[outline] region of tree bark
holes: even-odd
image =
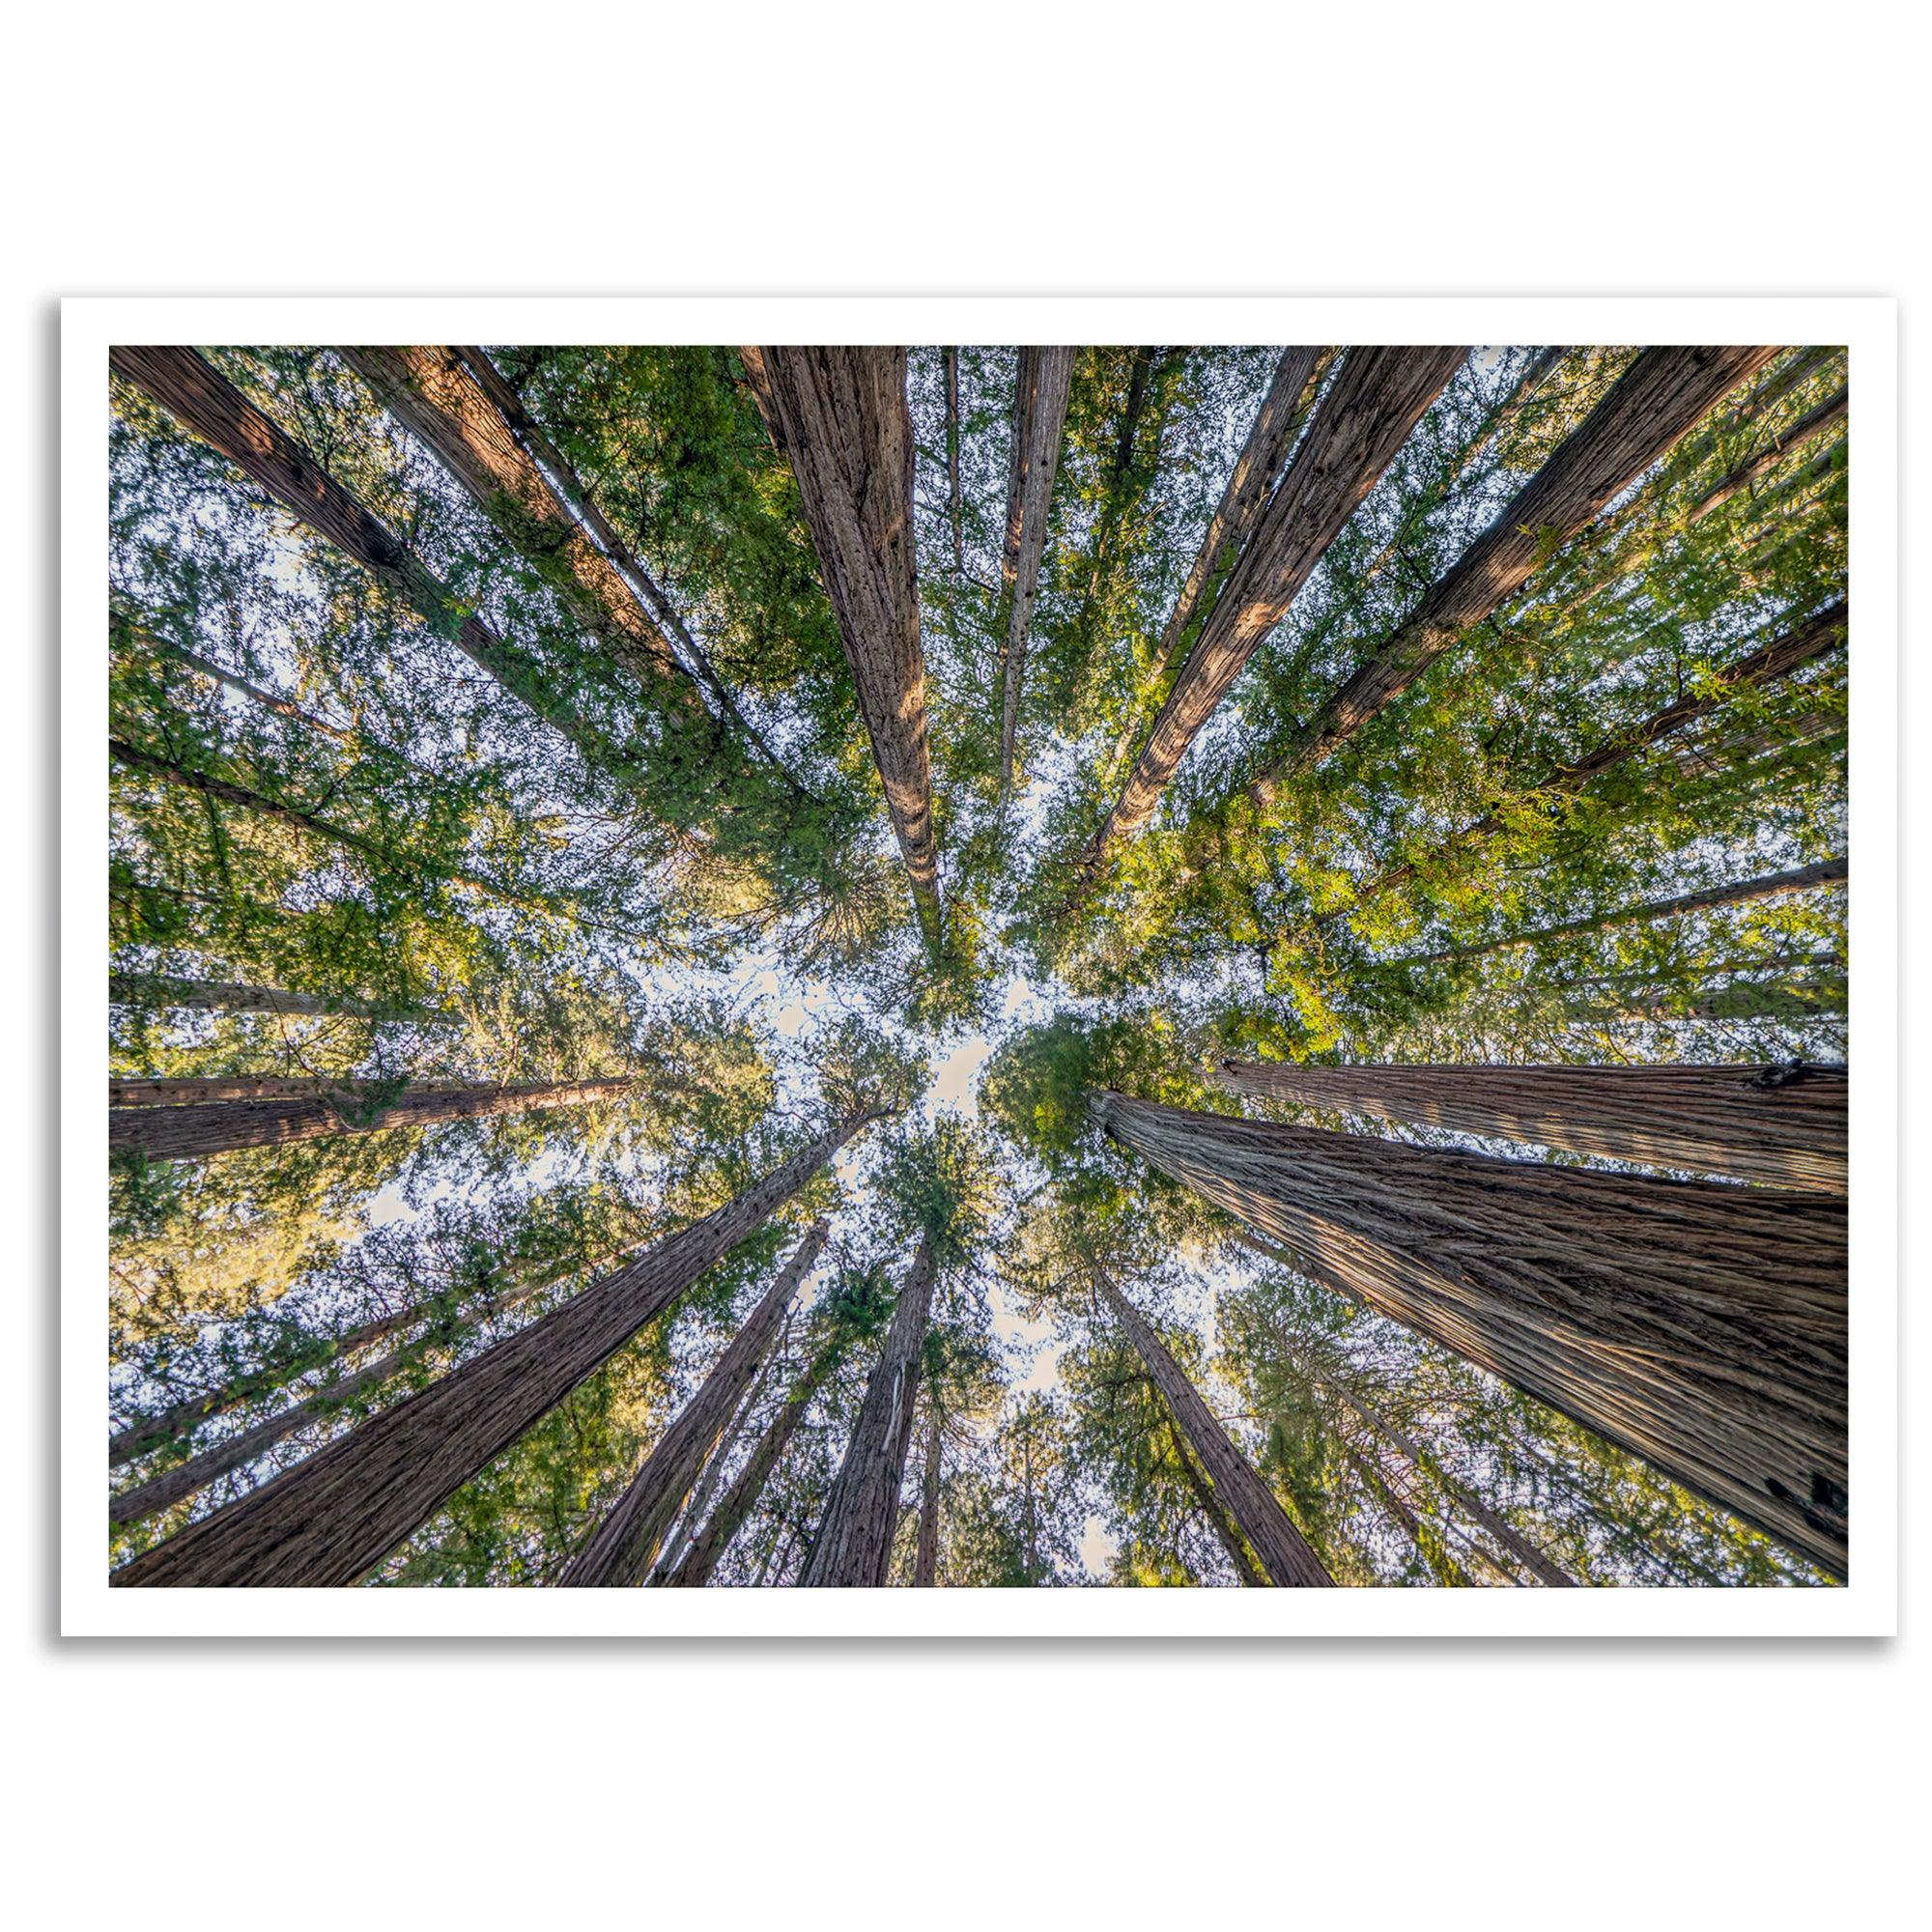
[[[1791,870],[1599,914],[1483,943],[1409,956],[1388,963],[1401,966],[1428,964],[1470,958],[1546,939],[1682,916],[1692,912],[1751,902],[1847,882],[1848,858],[1833,858]]]
[[[887,1580],[920,1378],[921,1358],[937,1275],[928,1241],[923,1237],[898,1293],[893,1320],[822,1519],[798,1581],[802,1587],[883,1587]]]
[[[955,577],[965,573],[963,507],[959,459],[960,445],[959,354],[958,346],[950,346],[943,351],[946,393],[945,415],[946,454],[949,483],[949,504]]]
[[[903,348],[746,347],[740,351],[748,379],[774,440],[790,463],[847,658],[928,952],[936,957],[941,945],[941,917],[914,534],[914,440],[905,393],[906,354]]]
[[[143,1007],[165,1006],[189,1010],[235,1010],[298,1015],[341,1016],[376,1019],[447,1021],[447,1015],[424,1009],[338,994],[316,994],[162,975],[112,974],[109,980],[109,997],[112,1004]]]
[[[1137,834],[1149,821],[1182,757],[1264,639],[1280,622],[1321,555],[1370,491],[1462,361],[1465,349],[1361,349],[1350,351],[1321,402],[1293,464],[1256,521],[1254,530],[1159,713],[1122,793],[1084,855],[1090,872],[1097,867],[1112,841]]]
[[[1184,1111],[1101,1092],[1094,1107],[1109,1133],[1179,1181],[1293,1250],[1317,1279],[1342,1281],[1374,1308],[1572,1417],[1837,1576],[1846,1574],[1847,1224],[1844,1203],[1820,1196],[1567,1169]]]
[[[853,1115],[712,1214],[649,1248],[637,1261],[586,1288],[557,1310],[489,1349],[430,1388],[381,1414],[278,1477],[136,1558],[109,1577],[114,1586],[342,1585],[358,1578],[648,1324],[811,1178],[850,1138],[882,1113],[868,1110]]]
[[[305,525],[366,568],[412,608],[433,631],[445,638],[544,720],[563,732],[594,761],[609,762],[611,746],[550,687],[538,668],[510,648],[493,628],[473,613],[378,519],[328,475],[323,468],[190,348],[114,347],[110,349],[110,368],[176,417],[185,429],[221,454]]]
[[[1757,478],[1801,447],[1845,418],[1848,412],[1848,390],[1842,389],[1801,418],[1788,429],[1774,438],[1770,445],[1713,486],[1687,515],[1687,525],[1693,525],[1756,482]]]
[[[615,1505],[557,1577],[557,1584],[569,1587],[636,1586],[645,1579],[678,1510],[729,1422],[738,1402],[759,1369],[801,1282],[815,1263],[830,1231],[822,1219],[812,1226],[696,1393],[669,1425]]]
[[[1170,1427],[1170,1435],[1179,1463],[1200,1511],[1221,1544],[1244,1587],[1269,1587],[1269,1579],[1261,1570],[1226,1508],[1207,1481],[1177,1424]]]
[[[1018,707],[1051,500],[1064,432],[1075,352],[1067,346],[1024,346],[1019,349],[1006,532],[1003,549],[1001,583],[1007,620],[1002,658],[1001,801],[1011,793]]]
[[[1776,348],[1656,348],[1645,349],[1605,398],[1444,577],[1431,588],[1410,617],[1326,700],[1251,787],[1264,802],[1283,779],[1315,768],[1404,691],[1469,628],[1490,615],[1562,545],[1600,514],[1627,486],[1668,452],[1722,397],[1772,359]]]
[[[627,1078],[486,1086],[467,1091],[440,1087],[405,1088],[386,1100],[338,1092],[331,1097],[219,1101],[166,1107],[119,1109],[109,1113],[110,1153],[140,1152],[155,1160],[198,1159],[229,1151],[307,1141],[346,1132],[365,1132],[517,1113],[549,1111],[618,1098],[637,1090],[637,1079]]]
[[[1205,1469],[1213,1493],[1220,1497],[1273,1585],[1279,1586],[1329,1586],[1333,1582],[1320,1559],[1286,1514],[1272,1491],[1232,1442],[1183,1371],[1140,1313],[1126,1300],[1104,1269],[1094,1266],[1094,1279],[1099,1295],[1124,1329],[1163,1397],[1178,1427]]]
[[[939,1518],[943,1447],[938,1407],[934,1403],[929,1407],[922,1488],[922,1499],[914,1580],[915,1587],[933,1587],[937,1585]]]
[[[1741,1179],[1772,1186],[1835,1194],[1848,1191],[1847,1072],[1843,1066],[1765,1067],[1712,1065],[1311,1065],[1223,1061],[1220,1081],[1233,1092],[1385,1120],[1421,1123],[1586,1154]]]
[[[145,1107],[231,1100],[309,1098],[339,1099],[352,1105],[387,1091],[385,1084],[352,1077],[239,1075],[147,1079],[109,1077],[109,1107]],[[412,1082],[412,1093],[500,1092],[497,1082],[453,1079]]]

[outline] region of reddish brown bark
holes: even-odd
[[[928,952],[937,956],[941,942],[941,920],[913,519],[914,440],[905,393],[906,354],[903,348],[746,347],[740,351],[748,379],[775,441],[790,462],[838,628]]]
[[[938,1581],[938,1541],[943,1444],[938,1408],[935,1404],[929,1407],[922,1488],[922,1498],[914,1578],[914,1587],[935,1587]]]
[[[1553,1167],[1185,1111],[1102,1092],[1094,1104],[1107,1131],[1175,1179],[1293,1250],[1315,1278],[1341,1283],[1373,1307],[1563,1412],[1838,1576],[1846,1574],[1847,1226],[1844,1203],[1822,1196]]]
[[[339,1099],[349,1106],[389,1090],[386,1086],[348,1077],[237,1075],[142,1079],[109,1077],[109,1107],[165,1106],[224,1100],[311,1098]],[[418,1093],[497,1092],[497,1083],[467,1080],[433,1080],[412,1082],[411,1091]]]
[[[936,1271],[928,1242],[923,1238],[900,1287],[892,1322],[817,1532],[797,1582],[803,1587],[882,1587],[887,1581],[920,1378],[921,1354],[929,1320]]]
[[[213,1513],[111,1575],[113,1586],[341,1585],[355,1581],[430,1518],[443,1503],[682,1294],[710,1265],[741,1242],[880,1112],[869,1109],[847,1119],[712,1214],[649,1248],[639,1260],[593,1284],[554,1312],[482,1352],[436,1384],[378,1416],[246,1496]]]
[[[346,1132],[366,1132],[517,1113],[548,1111],[617,1099],[636,1090],[635,1078],[558,1083],[491,1084],[469,1090],[405,1088],[384,1100],[339,1092],[328,1097],[216,1101],[199,1104],[114,1110],[109,1116],[109,1152],[140,1152],[155,1160],[197,1159],[233,1150],[301,1142]]]
[[[1378,1119],[1420,1123],[1604,1157],[1743,1179],[1776,1187],[1843,1194],[1847,1187],[1847,1075],[1844,1066],[1768,1067],[1706,1065],[1305,1065],[1223,1061],[1222,1083],[1235,1092]]]
[[[693,1399],[669,1425],[619,1499],[555,1580],[566,1587],[635,1586],[643,1581],[677,1513],[777,1336],[783,1315],[829,1236],[829,1225],[821,1219],[810,1230]]]
[[[1598,516],[1615,497],[1662,457],[1732,389],[1773,359],[1776,347],[1746,348],[1649,348],[1642,353],[1599,405],[1444,577],[1435,583],[1402,627],[1337,690],[1273,759],[1252,789],[1264,800],[1281,780],[1318,765],[1400,695],[1465,632],[1517,591],[1557,548]]]
[[[1138,1310],[1124,1297],[1106,1271],[1096,1266],[1093,1277],[1098,1294],[1125,1331],[1160,1391],[1179,1429],[1203,1466],[1213,1495],[1219,1498],[1273,1584],[1280,1586],[1328,1586],[1333,1582],[1318,1556],[1288,1517],[1274,1493],[1236,1447],[1180,1367]]]
[[[1220,1497],[1211,1489],[1178,1426],[1172,1425],[1169,1434],[1176,1457],[1201,1514],[1222,1545],[1243,1587],[1269,1587],[1269,1579],[1262,1571]]]
[[[1848,390],[1841,389],[1773,439],[1769,445],[1712,487],[1688,513],[1686,523],[1691,526],[1755,483],[1758,478],[1800,448],[1844,419],[1848,412]]]
[[[1096,868],[1110,844],[1144,828],[1190,744],[1208,721],[1261,641],[1279,623],[1323,553],[1369,492],[1463,359],[1464,349],[1361,349],[1350,350],[1318,407],[1293,463],[1266,505],[1156,719],[1119,798],[1087,850],[1086,865]]]
[[[333,1015],[371,1018],[438,1020],[446,1017],[424,1009],[340,994],[316,994],[162,975],[112,974],[108,982],[111,1003],[141,1007],[172,1007],[186,1010],[233,1010],[302,1015]]]

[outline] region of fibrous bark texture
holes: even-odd
[[[635,1586],[642,1582],[679,1508],[730,1420],[740,1399],[757,1372],[776,1336],[786,1309],[829,1236],[828,1223],[814,1223],[696,1395],[669,1425],[613,1508],[556,1578],[563,1587]]]
[[[364,1132],[524,1112],[549,1111],[619,1098],[636,1089],[636,1080],[628,1078],[543,1084],[489,1085],[455,1092],[445,1087],[407,1088],[386,1097],[364,1097],[341,1090],[327,1097],[216,1101],[166,1107],[119,1109],[110,1113],[109,1152],[142,1152],[152,1159],[197,1159],[233,1150],[306,1141],[345,1132]]]
[[[817,1532],[798,1580],[807,1587],[881,1587],[887,1579],[919,1384],[921,1353],[929,1320],[936,1272],[928,1242],[923,1238],[899,1290],[892,1322]]]
[[[1223,1062],[1222,1083],[1235,1092],[1386,1120],[1421,1123],[1586,1154],[1747,1179],[1771,1186],[1841,1194],[1847,1189],[1847,1069],[1841,1065],[1759,1066],[1708,1065],[1304,1065]]]
[[[1073,348],[1059,346],[1023,346],[1018,351],[1014,418],[1001,583],[1007,618],[1002,666],[1001,797],[1011,791],[1018,707],[1051,500],[1067,407],[1074,357]]]
[[[1373,1307],[1548,1404],[1838,1576],[1845,1575],[1847,1532],[1847,1223],[1844,1203],[1822,1196],[1568,1169],[1178,1110],[1103,1092],[1094,1105],[1108,1132],[1166,1173],[1293,1250],[1315,1278],[1343,1284]]]
[[[913,518],[914,439],[905,391],[906,353],[902,347],[745,347],[740,351],[748,379],[775,441],[790,462],[848,661],[927,948],[936,954],[940,944],[940,906]]]
[[[109,998],[115,1004],[178,1008],[188,1010],[234,1010],[307,1015],[332,1015],[385,1019],[435,1019],[444,1017],[413,1008],[340,994],[316,994],[172,976],[130,974],[110,975]]]
[[[1848,391],[1842,388],[1777,436],[1766,447],[1712,487],[1690,512],[1686,523],[1694,524],[1750,486],[1779,462],[1845,418],[1848,411]]]
[[[853,1115],[712,1214],[649,1248],[639,1259],[582,1291],[560,1308],[479,1354],[436,1384],[375,1418],[260,1489],[206,1518],[112,1574],[114,1586],[347,1584],[358,1578],[686,1291],[708,1267],[751,1234],[878,1113]]]
[[[934,1404],[930,1408],[924,1450],[921,1507],[914,1581],[915,1587],[932,1587],[937,1584],[938,1536],[943,1444],[938,1407]]]
[[[1184,1438],[1204,1468],[1213,1495],[1218,1497],[1265,1571],[1267,1580],[1280,1587],[1332,1585],[1332,1580],[1319,1557],[1291,1520],[1271,1490],[1235,1445],[1170,1351],[1104,1270],[1096,1267],[1094,1277],[1098,1295],[1121,1323],[1161,1393]]]
[[[109,1078],[109,1107],[170,1106],[188,1103],[246,1099],[336,1098],[351,1105],[390,1091],[386,1087],[356,1079],[311,1076],[235,1075],[172,1078]],[[496,1082],[456,1080],[432,1080],[410,1083],[412,1093],[500,1092]]]
[[[1323,553],[1365,497],[1464,357],[1463,348],[1360,348],[1350,350],[1323,395],[1288,472],[1260,514],[1250,543],[1236,562],[1164,704],[1115,806],[1089,847],[1087,864],[1096,867],[1111,841],[1134,835],[1149,821],[1187,749],[1214,712],[1258,645],[1284,616]]]
[[[1281,778],[1318,765],[1404,690],[1470,627],[1494,611],[1560,545],[1596,518],[1620,492],[1662,457],[1732,389],[1778,354],[1776,348],[1665,347],[1646,349],[1584,421],[1436,584],[1394,636],[1341,686],[1273,761],[1255,788],[1263,796]]]

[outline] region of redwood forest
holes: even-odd
[[[1830,1587],[1848,1579],[1847,355],[1833,346],[489,346],[115,347],[109,358],[109,1580],[118,1587]]]

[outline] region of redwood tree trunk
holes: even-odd
[[[727,1426],[739,1401],[759,1369],[802,1280],[814,1264],[830,1231],[822,1219],[812,1226],[694,1398],[671,1422],[613,1508],[555,1579],[562,1587],[635,1586],[643,1581],[683,1501]]]
[[[1582,1153],[1833,1194],[1847,1192],[1847,1072],[1843,1066],[1765,1067],[1715,1065],[1305,1065],[1223,1061],[1222,1083],[1234,1092],[1392,1121],[1416,1122]]]
[[[898,1293],[892,1322],[817,1532],[798,1581],[805,1587],[882,1587],[887,1580],[920,1377],[921,1353],[929,1320],[936,1274],[928,1241],[923,1238]]]
[[[930,1405],[924,1454],[921,1508],[914,1582],[915,1587],[934,1587],[937,1583],[938,1538],[942,1459],[942,1439],[937,1405]]]
[[[1177,1425],[1170,1432],[1177,1458],[1200,1511],[1221,1544],[1244,1587],[1269,1587],[1268,1577],[1262,1572],[1229,1513],[1208,1482]]]
[[[1002,560],[1002,598],[1008,615],[1002,661],[1001,798],[1010,794],[1018,707],[1048,518],[1067,407],[1074,357],[1072,348],[1024,346],[1019,348],[1007,523]]]
[[[1372,1306],[1566,1414],[1840,1577],[1846,1566],[1847,1224],[1844,1203],[1820,1196],[1567,1169],[1179,1110],[1101,1092],[1094,1110],[1110,1134],[1174,1178],[1294,1251],[1317,1279],[1341,1281]]]
[[[353,1077],[239,1075],[173,1078],[109,1078],[109,1107],[146,1107],[243,1099],[336,1098],[351,1106],[387,1090],[382,1084]],[[500,1092],[497,1082],[453,1079],[412,1082],[412,1093]]]
[[[109,350],[111,370],[142,390],[312,529],[369,570],[411,606],[425,622],[594,758],[610,751],[600,734],[551,690],[541,673],[459,599],[379,520],[329,476],[322,467],[190,348],[115,347]]]
[[[364,1132],[524,1112],[547,1111],[614,1099],[636,1090],[637,1081],[627,1078],[547,1084],[493,1085],[454,1092],[442,1087],[406,1088],[386,1100],[361,1098],[342,1092],[331,1097],[219,1101],[169,1107],[118,1109],[109,1114],[110,1152],[138,1151],[153,1159],[198,1159],[228,1151],[306,1141],[345,1132]]]
[[[108,982],[111,1003],[133,1006],[164,1006],[189,1010],[230,1010],[387,1019],[440,1020],[448,1016],[412,1008],[339,994],[316,994],[162,975],[112,974]]]
[[[1213,1494],[1220,1498],[1272,1583],[1278,1586],[1329,1586],[1333,1582],[1318,1556],[1289,1518],[1270,1488],[1236,1447],[1180,1367],[1140,1313],[1128,1302],[1103,1269],[1094,1267],[1094,1282],[1100,1296],[1122,1326],[1161,1392],[1179,1430],[1203,1466]]]
[[[1087,863],[1096,867],[1112,840],[1135,835],[1149,821],[1182,757],[1264,637],[1280,622],[1317,563],[1463,359],[1465,349],[1350,349],[1323,397],[1289,470],[1259,517],[1252,539],[1236,565],[1164,704],[1115,806],[1089,846]]]
[[[965,568],[963,508],[959,460],[960,444],[959,355],[957,345],[944,349],[946,446],[949,486],[949,505],[955,575],[963,576]]]
[[[1848,390],[1841,389],[1773,440],[1771,444],[1711,488],[1690,512],[1686,523],[1693,525],[1751,485],[1763,474],[1788,456],[1845,418],[1848,411]]]
[[[846,654],[928,952],[938,954],[941,923],[914,532],[914,440],[905,392],[906,354],[903,348],[746,347],[740,351],[748,379],[775,441],[790,462]]]
[[[1776,355],[1776,348],[1657,347],[1644,350],[1598,406],[1443,578],[1430,589],[1413,614],[1336,691],[1272,763],[1255,789],[1263,796],[1281,779],[1316,766],[1399,695],[1469,628],[1493,612],[1559,546],[1595,519],[1626,487],[1669,451],[1723,396]]]
[[[344,1585],[358,1578],[659,1315],[812,1177],[843,1144],[880,1113],[870,1110],[850,1117],[712,1214],[652,1246],[639,1259],[582,1291],[560,1308],[479,1354],[436,1384],[373,1419],[250,1494],[209,1516],[111,1575],[114,1585]]]

